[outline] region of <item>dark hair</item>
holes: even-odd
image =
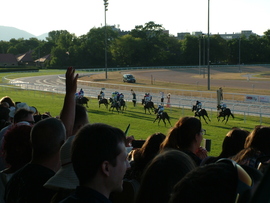
[[[121,149],[118,144],[122,142],[125,143],[125,135],[123,131],[119,129],[105,124],[99,123],[93,124],[87,124],[79,130],[74,139],[72,147],[72,161],[75,172],[78,178],[81,186],[93,179],[102,163],[102,162],[107,161],[111,163],[114,167],[116,164],[116,160],[117,156],[121,153]]]
[[[14,123],[19,123],[17,122],[25,121],[25,118],[28,117],[29,114],[33,114],[33,112],[29,110],[22,108],[20,109],[19,109],[15,112],[14,117]]]
[[[0,130],[5,127],[9,124],[9,114],[10,110],[8,108],[1,106],[0,107]]]
[[[11,108],[12,105],[13,106],[15,107],[15,104],[12,99],[8,96],[5,96],[1,98],[0,103],[5,102],[7,102]]]
[[[252,132],[250,133],[246,139],[245,146],[246,147],[242,150],[235,156],[232,158],[238,163],[244,164],[242,162],[246,159],[254,157],[263,156],[265,155],[268,156],[270,155],[270,127],[260,126],[256,126]],[[250,166],[254,167],[258,167],[256,166],[257,162],[254,166],[250,165]]]
[[[200,120],[194,117],[181,117],[170,131],[163,143],[161,145],[161,150],[165,149],[166,148],[172,148],[181,150],[185,150],[189,148],[196,138],[196,134],[199,134],[202,128],[202,126]]]
[[[61,120],[51,117],[52,118],[47,118],[40,121],[33,126],[31,133],[31,141],[33,149],[33,158],[41,160],[45,160],[52,157],[54,155],[58,152],[59,152],[60,148],[64,142],[66,134],[65,128]]]
[[[142,174],[147,164],[157,155],[159,151],[160,145],[164,140],[167,137],[162,133],[154,133],[148,137],[141,148],[136,149],[131,152],[134,159],[130,164],[131,165],[130,169],[127,170],[126,174],[126,178],[129,179],[135,179],[139,181]]]
[[[78,104],[76,104],[75,111],[75,115],[74,126],[80,125],[82,124],[86,124],[86,121],[88,121],[87,109],[83,106]]]
[[[188,202],[201,202],[214,203],[218,202],[223,203],[234,203],[236,196],[238,177],[237,172],[233,164],[221,163],[210,163],[212,164],[202,166],[195,169],[190,172],[181,180],[176,184],[173,190],[169,203]]]
[[[244,149],[244,145],[247,137],[249,135],[249,131],[244,130],[237,128],[233,128],[233,129],[229,131],[223,141],[222,147],[222,151],[219,156],[219,158],[227,158],[231,157],[235,155],[243,149]]]
[[[32,149],[30,141],[30,132],[32,128],[31,126],[27,125],[14,125],[14,126],[7,130],[6,134],[4,135],[3,146],[3,154],[5,158],[6,163],[10,165],[12,167],[12,171],[16,171],[27,163],[30,162],[32,155]]]
[[[155,157],[146,168],[143,174],[141,179],[141,183],[138,194],[137,193],[136,203],[149,203],[164,202],[168,202],[170,195],[175,184],[185,176],[185,175],[196,167],[194,163],[188,155],[181,151],[172,149],[169,149],[162,152]]]

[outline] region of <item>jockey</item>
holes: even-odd
[[[123,93],[120,93],[119,96],[119,101],[123,99],[124,99],[124,97]]]
[[[196,101],[196,104],[197,110],[195,111],[199,112],[200,111],[202,107],[202,103],[200,101]]]
[[[148,93],[149,100],[151,101],[152,99],[152,95],[151,97],[150,93]]]
[[[161,105],[159,105],[158,108],[158,114],[161,115],[162,115],[163,111],[164,111],[164,107]]]
[[[79,99],[80,98],[84,97],[84,91],[81,89],[83,88],[81,88],[78,94]]]
[[[78,99],[79,97],[79,93],[77,91],[75,94],[75,98]]]
[[[151,98],[149,93],[145,93],[144,100],[145,100],[145,104],[147,104],[150,100],[151,102]]]
[[[227,105],[226,104],[222,102],[220,105],[221,106],[221,110],[224,111],[227,107]]]
[[[113,98],[114,102],[117,102],[119,98],[119,92],[115,91],[114,93],[114,97]]]
[[[103,91],[101,89],[100,94],[100,98],[103,99],[105,98],[105,95]]]

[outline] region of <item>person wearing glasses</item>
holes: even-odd
[[[176,149],[184,152],[190,156],[196,164],[198,166],[200,165],[201,161],[207,157],[207,150],[200,146],[203,139],[203,134],[204,136],[206,130],[202,129],[202,125],[200,120],[194,117],[183,117],[178,120],[174,126],[169,132],[166,138],[161,145],[161,151],[168,149]]]

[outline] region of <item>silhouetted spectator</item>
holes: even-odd
[[[212,163],[204,166],[198,167],[190,172],[181,180],[175,185],[173,192],[170,199],[169,203],[189,202],[212,203],[231,203],[240,202],[236,200],[244,198],[249,197],[250,186],[252,185],[252,181],[250,177],[243,168],[231,160],[227,159],[225,160],[221,160],[216,163]]]
[[[242,165],[246,165],[257,169],[260,162],[258,159],[266,156],[269,160],[270,152],[270,127],[260,126],[256,126],[246,139],[245,146],[246,147],[242,150],[236,155],[232,158],[239,164]]]
[[[65,138],[65,128],[62,122],[55,118],[48,118],[41,121],[34,125],[31,132],[32,154],[32,158],[31,162],[15,173],[7,184],[5,194],[5,202],[49,202],[54,194],[56,192],[43,187],[44,183],[53,176],[60,166],[60,148],[64,142]]]
[[[202,129],[202,125],[199,119],[198,119],[194,117],[183,117],[179,119],[166,137],[166,138],[161,145],[161,150],[164,150],[168,148],[176,149],[184,152],[190,156],[193,159],[197,166],[199,166],[202,160],[207,157],[207,152],[204,148],[200,147],[201,143],[203,139],[203,135],[205,131]]]
[[[170,195],[175,184],[185,176],[189,172],[195,168],[196,166],[189,156],[182,152],[177,150],[171,149],[167,149],[155,157],[146,168],[142,176],[141,183],[138,194],[137,193],[136,203],[151,203],[164,202],[168,202]]]
[[[109,197],[112,192],[117,191],[122,192],[122,184],[124,175],[128,166],[126,149],[125,148],[125,135],[123,131],[108,125],[99,123],[85,125],[74,138],[72,149],[72,161],[75,172],[79,180],[80,186],[77,187],[75,193],[60,202],[110,202]]]
[[[244,149],[244,145],[247,137],[249,135],[249,131],[237,128],[234,128],[228,132],[223,141],[222,146],[222,150],[218,157],[207,157],[207,158],[203,160],[203,164],[213,163],[217,161],[218,159],[223,158],[231,158],[243,149]]]
[[[12,127],[11,127],[6,133],[4,137],[2,149],[3,150],[2,154],[4,158],[7,165],[7,168],[0,172],[0,202],[4,202],[4,195],[6,183],[8,182],[15,172],[21,168],[25,165],[30,162],[32,155],[32,149],[30,141],[30,132],[32,128],[32,126],[28,125],[16,125]]]
[[[125,178],[130,179],[135,179],[138,181],[140,181],[141,176],[147,164],[159,153],[160,145],[164,140],[166,137],[164,134],[160,133],[154,133],[145,140],[145,142],[142,147],[131,151],[129,155],[130,159],[130,166],[131,166],[127,171]]]

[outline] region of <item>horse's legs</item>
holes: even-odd
[[[224,116],[222,122],[226,119],[226,116]]]
[[[158,126],[160,124],[161,118],[159,116]]]
[[[225,125],[227,123],[230,115],[228,115],[226,120]]]
[[[171,127],[171,123],[169,118],[167,118],[168,121]]]
[[[166,127],[166,125],[165,118],[162,118],[163,121]]]
[[[202,116],[204,120],[206,123],[207,125],[208,123],[206,119],[205,119],[204,115]]]
[[[155,123],[155,122],[158,118],[158,116],[154,119],[153,123]]]

